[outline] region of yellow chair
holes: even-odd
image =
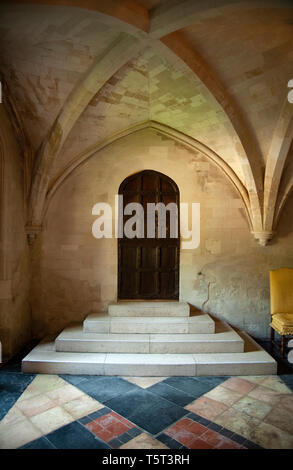
[[[286,335],[290,336],[293,335],[293,269],[285,268],[281,268],[279,269],[270,271],[270,290],[271,310],[272,320],[270,324],[271,328],[271,343],[279,349],[281,350],[282,356],[284,356],[285,342]],[[281,349],[279,346],[274,340],[275,331],[281,335]]]

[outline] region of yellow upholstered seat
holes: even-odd
[[[293,269],[285,268],[281,268],[281,269],[270,271],[270,286],[271,310],[272,320],[270,324],[271,328],[271,342],[276,345],[274,342],[274,330],[282,336],[282,354],[284,354],[284,345],[285,335],[293,335]]]
[[[275,314],[273,315],[271,324],[270,324],[274,329],[276,331],[281,335],[289,335],[293,334],[293,314],[287,314],[283,313],[285,314]]]

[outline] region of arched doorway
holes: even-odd
[[[120,212],[119,217],[123,217],[123,227],[131,216],[124,214],[125,205],[136,201],[141,204],[144,210],[144,225],[143,238],[127,238],[123,232],[123,238],[119,238],[118,245],[118,299],[170,299],[179,300],[179,255],[180,249],[179,226],[179,190],[175,182],[164,174],[151,170],[144,170],[125,179],[120,186],[118,194],[123,196],[123,215]],[[177,216],[175,221],[177,232],[176,237],[172,229],[169,210],[166,213],[166,238],[161,238],[158,233],[158,214],[156,210],[155,225],[155,235],[152,239],[147,237],[147,211],[149,203],[164,203],[166,207],[170,203],[177,204]]]

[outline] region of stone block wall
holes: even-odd
[[[2,344],[2,352],[4,359],[10,357],[29,341],[31,337],[31,310],[29,300],[30,278],[30,257],[25,234],[25,212],[24,193],[23,164],[21,152],[17,143],[12,129],[2,103],[0,107],[0,133],[1,171],[0,175],[1,201],[1,222],[0,239],[1,243],[0,250],[1,254],[0,259],[0,340]]]
[[[284,265],[293,267],[293,255],[289,252],[293,240],[292,229],[293,222],[284,214],[276,240],[266,247],[259,246],[251,234],[240,195],[222,171],[204,155],[162,135],[157,130],[145,129],[115,142],[98,152],[76,169],[64,182],[52,199],[45,218],[43,231],[34,247],[32,303],[34,336],[41,337],[47,334],[55,334],[71,322],[81,322],[88,313],[106,311],[109,303],[117,300],[117,239],[95,239],[92,234],[92,225],[97,216],[92,215],[92,208],[96,202],[108,202],[112,205],[114,225],[114,198],[122,181],[131,174],[146,169],[160,171],[173,179],[179,187],[181,202],[201,203],[201,245],[193,250],[181,250],[180,261],[180,299],[215,315],[259,337],[267,337],[270,319],[269,310],[269,270]]]

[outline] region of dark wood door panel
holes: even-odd
[[[179,236],[175,238],[170,238],[170,221],[168,212],[166,222],[167,229],[165,238],[158,238],[158,213],[155,219],[155,238],[147,238],[147,203],[155,203],[162,202],[166,204],[172,202],[176,203],[179,211],[179,191],[176,185],[171,179],[160,173],[149,170],[145,170],[126,179],[120,186],[119,193],[123,195],[123,208],[130,202],[139,202],[143,205],[145,212],[145,223],[144,238],[137,238],[129,239],[125,236],[118,241],[118,298],[123,299],[179,299]],[[123,216],[124,224],[132,216]],[[177,220],[179,234],[179,212]]]

